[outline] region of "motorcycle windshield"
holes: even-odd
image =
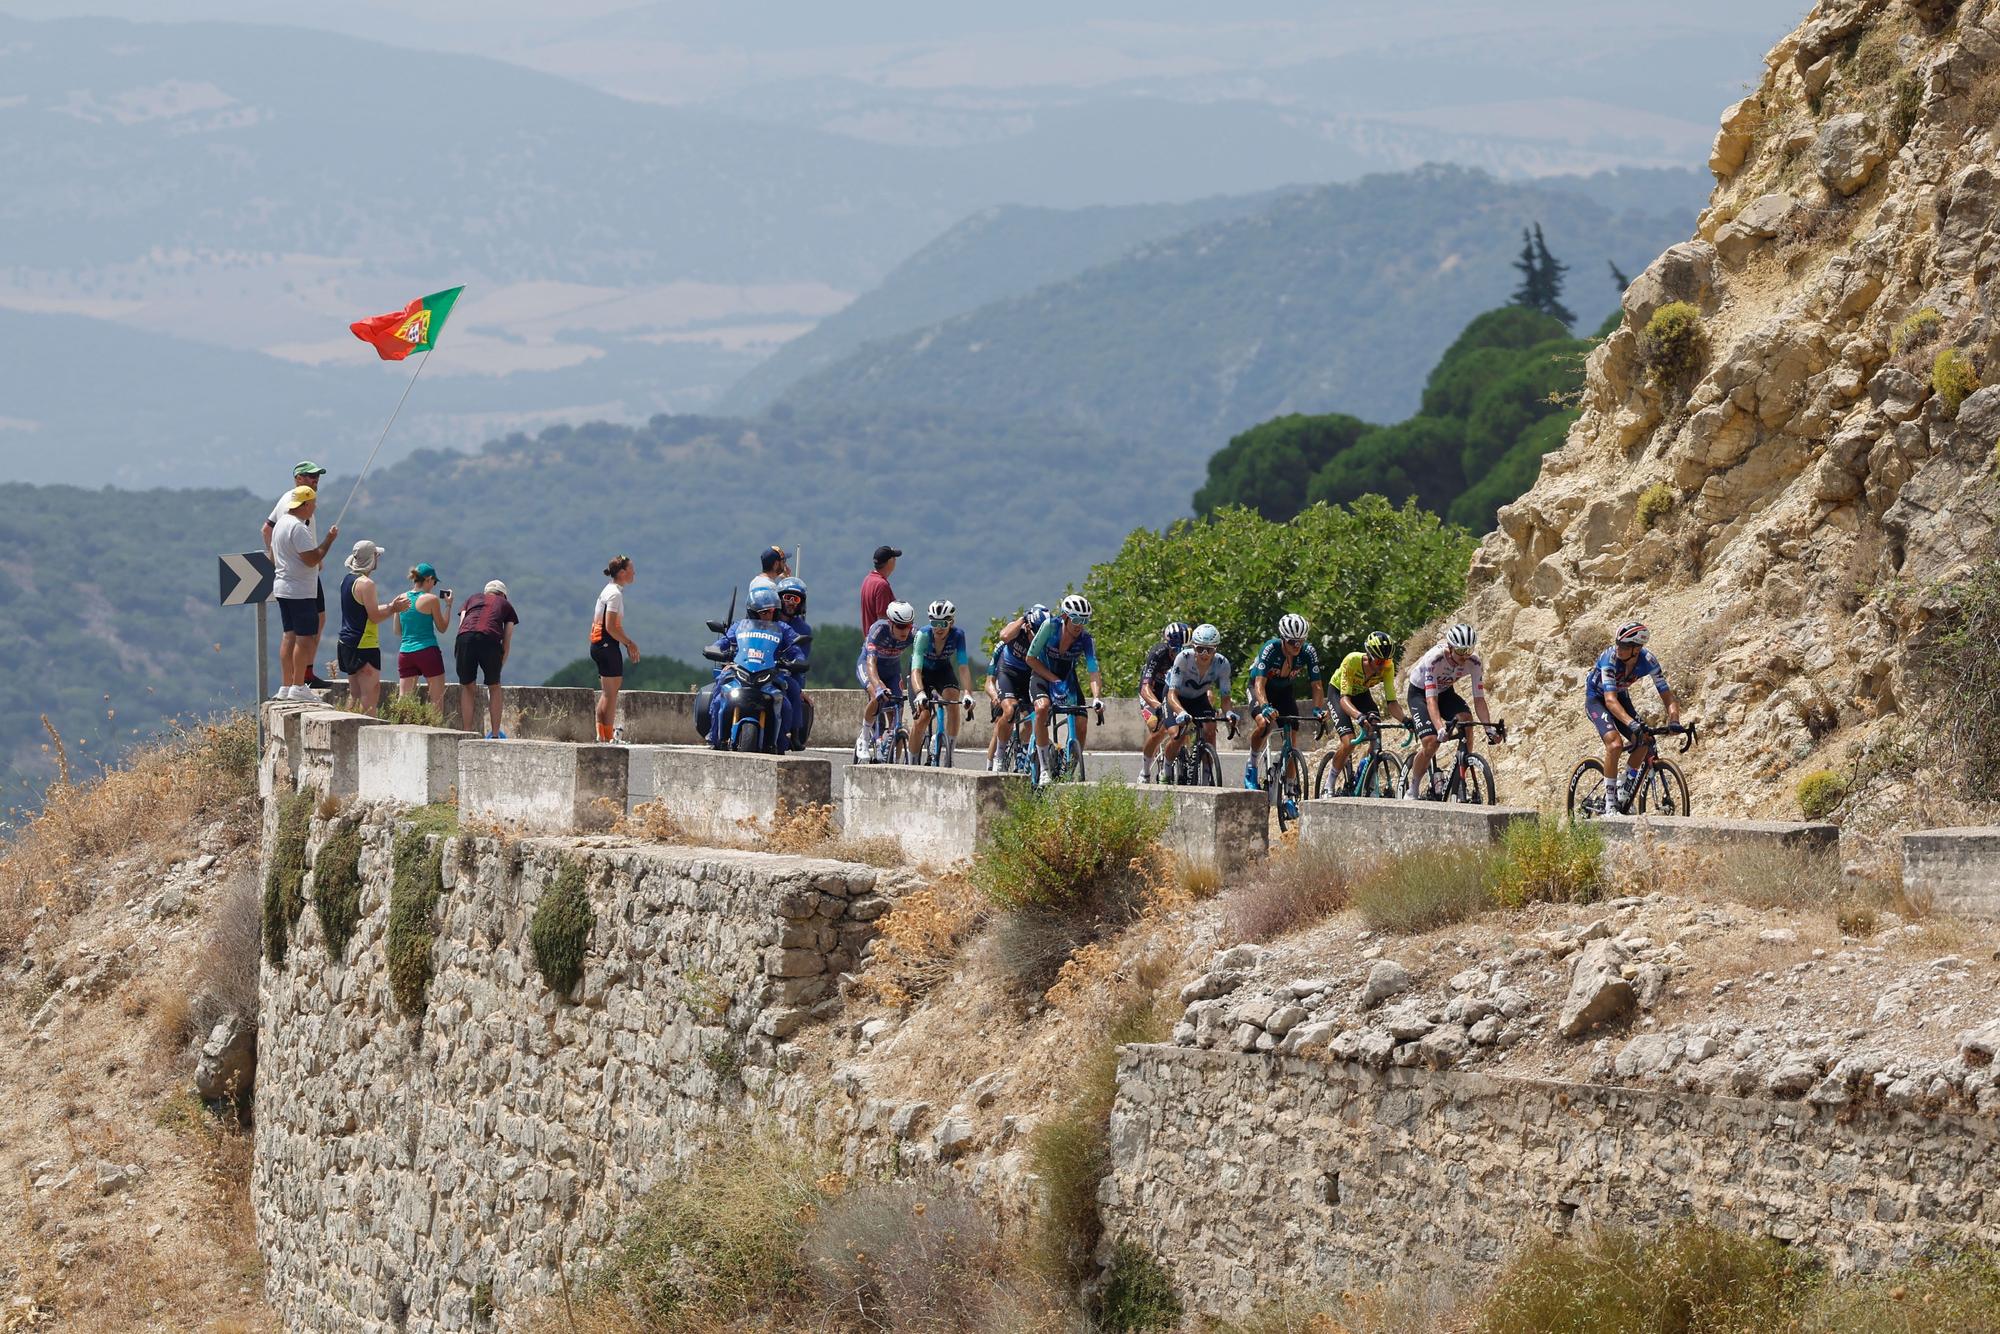
[[[738,668],[750,673],[759,673],[771,670],[777,665],[779,641],[776,637],[740,636],[734,663]]]

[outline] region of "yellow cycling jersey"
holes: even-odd
[[[1364,653],[1357,651],[1347,654],[1331,677],[1331,683],[1337,692],[1344,695],[1359,695],[1367,693],[1372,686],[1393,680],[1395,673],[1394,658],[1385,659],[1376,671],[1370,672],[1367,667],[1367,660]]]

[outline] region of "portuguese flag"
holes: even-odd
[[[401,311],[368,318],[350,325],[351,330],[358,338],[373,345],[383,360],[403,360],[414,352],[428,352],[433,346],[457,298],[464,288],[460,286],[416,299]]]

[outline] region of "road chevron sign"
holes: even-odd
[[[261,604],[269,599],[273,590],[274,570],[271,558],[262,551],[236,554],[219,555],[220,605],[227,606]]]

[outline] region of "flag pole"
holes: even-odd
[[[362,481],[365,477],[416,382],[434,349],[426,349],[403,393],[356,480],[332,527],[337,528],[346,511],[357,493]]]

